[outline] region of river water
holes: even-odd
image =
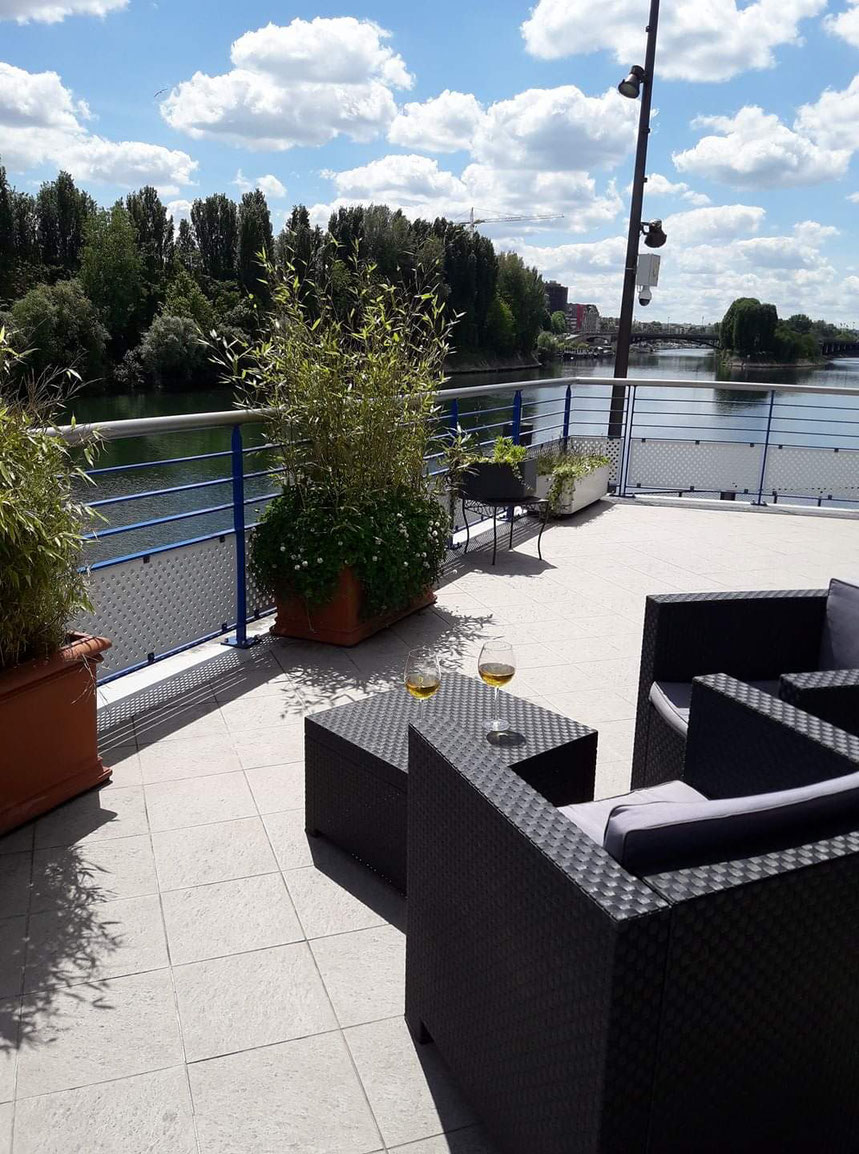
[[[783,394],[771,416],[768,391],[748,392],[732,389],[730,380],[717,380],[715,354],[702,348],[633,353],[629,377],[637,381],[634,431],[636,436],[689,438],[694,427],[696,438],[741,441],[760,441],[770,421],[774,439],[782,443],[859,447],[859,401],[846,407],[844,396]],[[231,473],[229,456],[189,461],[204,454],[229,452],[229,429],[209,429],[107,442],[99,449],[94,500],[225,478]],[[106,522],[88,555],[93,562],[227,529],[233,524],[229,507],[230,485],[221,484],[101,507]],[[231,409],[233,405],[230,389],[220,387],[190,392],[155,392],[79,397],[70,406],[78,423]],[[731,380],[781,384],[810,384],[859,389],[859,359],[841,359],[817,368],[765,370],[732,374]],[[506,373],[475,373],[452,377],[449,388],[563,377],[610,377],[610,360],[557,364]],[[607,387],[577,385],[574,390],[571,431],[583,435],[604,435],[608,405]],[[560,423],[566,384],[540,386],[534,406],[526,403],[525,420],[535,431],[553,429]],[[201,516],[137,528],[115,535],[106,530],[200,509],[213,510]],[[647,385],[647,379],[713,381],[713,389],[664,389]],[[247,481],[247,496],[261,498],[277,487],[269,476]],[[488,396],[477,402],[464,398],[459,410],[464,414],[487,410],[506,401]],[[273,462],[264,454],[247,456],[246,473],[263,469]],[[261,445],[264,433],[255,425],[244,428],[245,446]],[[117,472],[116,467],[167,460],[177,462]],[[248,521],[255,520],[256,507],[248,508]],[[466,426],[480,418],[465,418]]]

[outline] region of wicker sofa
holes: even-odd
[[[641,877],[634,875],[511,771],[499,773],[478,742],[453,729],[425,724],[410,733],[409,870],[406,1018],[415,1040],[433,1043],[504,1154],[785,1154],[855,1150],[859,1144],[859,975],[856,968],[859,915],[859,817],[856,800],[817,837],[794,838],[758,854]],[[749,686],[720,674],[695,681],[684,781],[709,798],[806,785],[859,772],[859,740]]]
[[[654,595],[646,599],[632,773],[632,788],[643,788],[669,775],[677,778],[682,770],[686,742],[685,727],[693,677],[721,671],[764,690],[851,733],[859,733],[859,669],[827,668],[821,662],[829,595],[827,590],[801,590]]]

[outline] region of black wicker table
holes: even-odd
[[[492,692],[479,680],[447,672],[435,697],[427,701],[415,701],[403,687],[305,717],[306,833],[324,836],[388,879],[398,890],[406,891],[406,850],[408,747],[408,725],[417,719],[441,718],[485,741],[488,753],[500,766],[509,767],[556,807],[593,799],[597,741],[597,731],[507,693],[502,695],[499,711],[510,732],[503,744],[491,744],[484,735],[493,714]]]

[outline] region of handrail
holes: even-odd
[[[612,377],[571,376],[542,378],[528,381],[499,382],[495,384],[438,390],[435,397],[440,401],[451,401],[509,392],[526,391],[548,386],[591,385],[613,386],[620,383],[625,387],[677,388],[707,390],[721,387],[737,392],[767,392],[812,395],[839,395],[859,397],[859,390],[842,386],[827,386],[762,382],[725,382],[654,378],[630,378],[622,380]],[[269,409],[236,409],[224,411],[129,419],[60,426],[50,431],[74,444],[82,443],[96,433],[103,441],[216,427],[225,427],[262,422],[274,412]]]

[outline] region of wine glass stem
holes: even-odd
[[[500,726],[500,719],[498,705],[499,689],[497,685],[493,687],[493,728],[498,729]]]

